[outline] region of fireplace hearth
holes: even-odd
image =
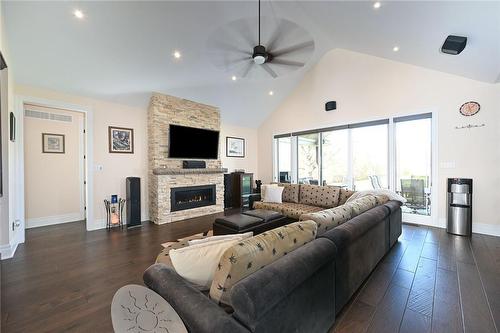
[[[213,205],[217,204],[216,203],[216,184],[210,185],[181,187],[171,188],[171,211],[177,211]]]

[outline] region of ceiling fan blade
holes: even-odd
[[[244,69],[241,77],[244,78],[247,76],[253,65],[254,64],[253,61],[249,61],[245,68]]]
[[[245,50],[242,48],[237,47],[234,45],[225,42],[220,40],[216,40],[211,46],[212,52],[229,52],[233,53],[244,54],[250,56],[253,54],[248,50]]]
[[[280,39],[281,35],[280,26],[277,26],[273,32],[265,46],[269,50],[273,49],[275,45],[277,40]]]
[[[280,21],[280,22],[275,29],[269,39],[266,45],[265,45],[268,50],[272,50],[276,47],[276,43],[284,37],[284,35],[289,35],[299,27],[295,25],[290,26],[290,24],[286,24],[284,21]]]
[[[275,57],[277,57],[286,54],[298,51],[302,49],[308,48],[314,46],[314,42],[313,40],[301,43],[275,51],[270,51],[271,54]]]
[[[302,67],[306,64],[303,62],[296,61],[281,59],[273,58],[272,62],[273,64],[286,65],[291,66]]]
[[[276,78],[278,75],[268,66],[270,65],[263,63],[265,64],[259,65],[259,66],[263,68],[266,72],[274,78]]]

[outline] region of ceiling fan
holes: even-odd
[[[242,78],[246,77],[252,68],[259,67],[272,77],[276,78],[281,71],[277,69],[277,66],[282,66],[291,69],[299,68],[304,66],[306,62],[290,59],[291,56],[300,55],[306,51],[312,52],[314,48],[314,40],[310,39],[310,35],[294,23],[286,20],[279,20],[279,24],[271,35],[266,43],[262,43],[261,38],[261,0],[258,1],[258,33],[257,46],[254,39],[253,43],[248,36],[242,36],[250,45],[240,49],[237,45],[223,43],[219,40],[217,43],[219,49],[217,53],[224,51],[233,54],[238,53],[240,56],[228,62],[224,63],[224,67],[228,67],[229,63],[234,67],[241,67],[240,75]],[[290,43],[297,39],[286,38],[285,34],[291,35],[292,30],[301,30],[302,34],[300,39],[304,40],[303,36],[307,36],[307,40],[288,46],[278,48],[276,44],[284,43],[284,40]],[[233,33],[239,30],[243,35],[248,33],[248,31],[240,31],[243,29],[232,29]],[[253,45],[254,45],[252,51],[248,50]],[[243,52],[244,56],[240,57]]]

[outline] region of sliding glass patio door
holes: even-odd
[[[395,188],[398,193],[407,199],[406,204],[402,207],[405,221],[423,222],[430,219],[432,208],[432,123],[431,114],[424,114],[422,115],[394,118],[395,165]]]
[[[354,127],[351,132],[352,154],[353,189],[359,191],[388,188],[388,124],[381,124],[379,125]]]

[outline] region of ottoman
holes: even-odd
[[[213,224],[213,234],[216,235],[233,234],[249,232],[253,232],[255,235],[284,225],[294,221],[275,211],[256,209],[237,214],[217,218]]]

